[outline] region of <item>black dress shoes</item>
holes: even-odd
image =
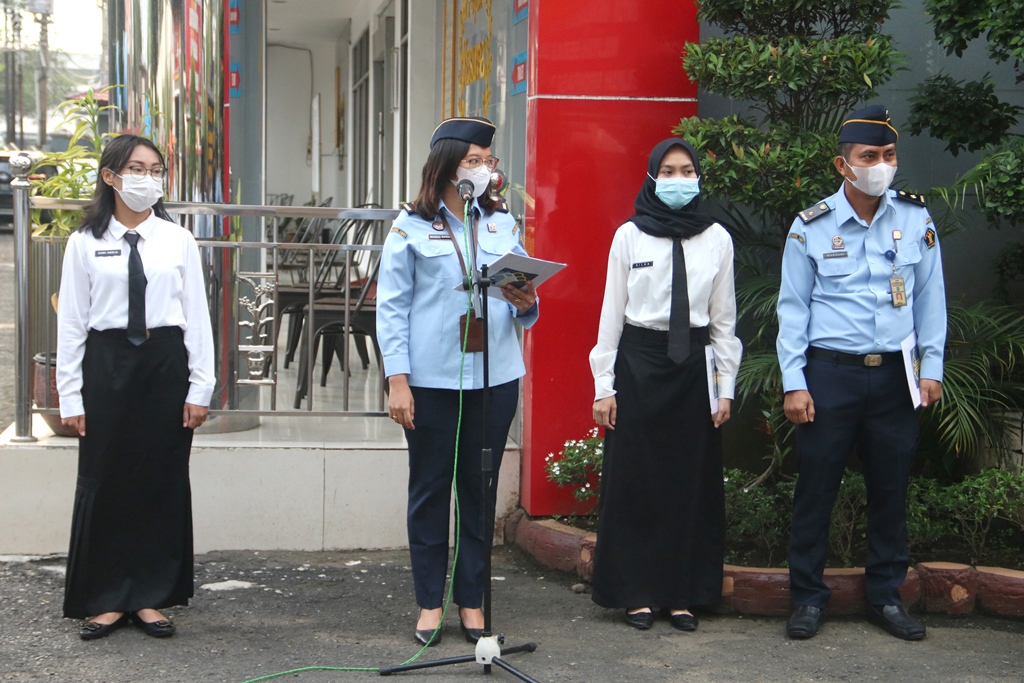
[[[922,640],[926,634],[926,627],[907,613],[901,605],[869,605],[866,616],[868,621],[882,628],[896,637],[907,640]]]
[[[786,631],[789,637],[795,639],[808,639],[813,637],[818,633],[825,618],[825,609],[804,605],[796,607],[787,623]]]
[[[442,636],[440,629],[437,629],[435,634],[435,629],[415,629],[415,641],[421,645],[435,646],[441,642]]]
[[[628,611],[625,615],[626,622],[635,628],[642,630],[650,629],[653,626],[654,618],[653,612],[648,611],[644,612],[639,612],[631,614]]]
[[[89,621],[85,623],[79,633],[80,638],[84,640],[92,640],[104,638],[122,626],[128,621],[128,614],[122,614],[122,616],[115,621],[109,624],[103,624],[93,621]]]
[[[143,632],[152,637],[159,638],[166,638],[174,635],[176,630],[172,623],[165,619],[163,619],[153,622],[144,621],[136,612],[131,612],[131,619]]]
[[[675,614],[670,613],[669,617],[671,625],[678,630],[689,632],[697,630],[698,620],[694,615],[685,613]]]
[[[482,636],[483,632],[483,628],[470,628],[465,625],[460,616],[460,628],[465,637],[466,641],[472,644],[476,644]]]

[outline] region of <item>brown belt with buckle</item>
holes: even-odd
[[[809,359],[828,361],[839,364],[872,367],[878,367],[895,363],[902,363],[903,357],[902,352],[888,352],[876,354],[868,354],[862,355],[852,354],[814,347],[809,347],[805,355]]]

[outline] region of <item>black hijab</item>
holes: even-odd
[[[683,239],[688,239],[702,232],[716,221],[708,215],[697,211],[700,201],[699,195],[688,204],[680,209],[671,209],[656,196],[656,182],[652,178],[657,178],[661,162],[670,149],[676,146],[682,147],[691,157],[696,173],[700,176],[700,164],[698,155],[692,144],[681,138],[669,138],[657,144],[652,150],[648,164],[648,174],[637,196],[634,206],[636,213],[630,220],[643,232],[653,236]]]

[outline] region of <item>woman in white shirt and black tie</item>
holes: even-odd
[[[674,137],[658,144],[651,153],[647,175],[635,202],[635,215],[617,230],[612,244],[597,344],[589,355],[595,382],[594,420],[606,430],[592,598],[599,606],[626,609],[626,622],[639,629],[652,627],[655,608],[667,609],[673,627],[692,632],[698,624],[689,607],[718,603],[721,599],[724,526],[724,501],[720,426],[729,418],[742,345],[735,334],[736,313],[732,241],[726,229],[699,211],[699,158],[691,143]],[[717,369],[717,399],[711,399],[706,358],[707,346],[712,348]]]
[[[110,139],[101,156],[96,190],[79,229],[70,236],[65,253],[58,307],[57,380],[63,424],[75,427],[80,435],[78,475],[64,597],[64,617],[88,619],[78,635],[88,640],[104,637],[131,619],[147,634],[163,638],[174,634],[174,626],[157,610],[186,603],[193,594],[193,557],[191,504],[188,466],[193,432],[205,420],[214,386],[213,339],[198,248],[191,233],[170,220],[161,202],[165,169],[163,157],[151,141],[131,134]]]

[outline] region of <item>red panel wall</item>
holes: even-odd
[[[684,42],[698,40],[695,3],[676,0],[533,0],[530,4],[530,26],[526,186],[535,206],[527,208],[527,242],[537,257],[568,263],[568,268],[541,289],[542,317],[524,338],[528,373],[524,382],[524,454],[522,470],[522,503],[529,515],[542,516],[581,511],[571,494],[548,483],[544,469],[546,455],[560,450],[564,440],[583,438],[592,427],[593,384],[587,355],[595,343],[609,248],[615,229],[632,214],[633,201],[644,177],[649,150],[659,141],[671,135],[671,128],[683,117],[697,115],[696,89],[680,67]]]

